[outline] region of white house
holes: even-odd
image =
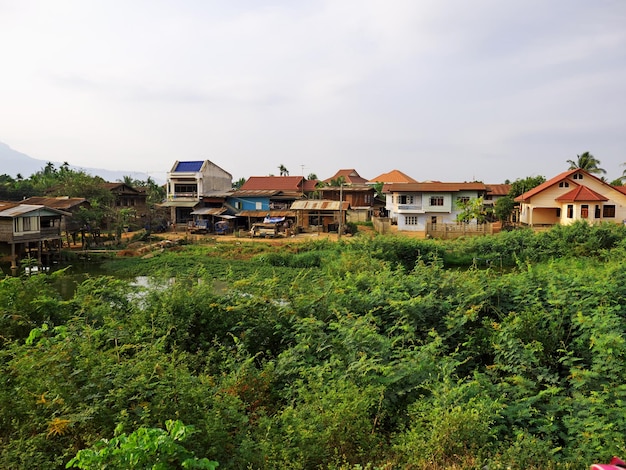
[[[210,197],[213,192],[224,192],[232,189],[232,175],[208,160],[202,161],[176,161],[171,170],[167,175],[166,198],[165,205],[171,208],[171,220],[176,223],[185,223],[192,219],[191,210],[205,197]]]
[[[485,184],[476,182],[464,183],[422,182],[424,183],[396,183],[385,185],[382,191],[387,194],[386,206],[389,216],[397,225],[399,231],[426,231],[427,224],[456,223],[456,217],[461,211],[457,201],[464,202],[484,196],[488,189]]]

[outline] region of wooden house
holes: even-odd
[[[60,256],[61,242],[61,224],[63,216],[70,216],[69,212],[56,209],[37,204],[24,204],[20,202],[0,202],[0,248],[10,259],[12,272],[16,270],[18,259],[25,257],[36,258],[40,265],[45,258],[51,258],[56,255]]]

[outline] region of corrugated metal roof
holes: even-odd
[[[37,212],[41,215],[72,215],[65,211],[60,210],[46,207],[42,205],[24,204],[19,204],[12,207],[8,207],[2,211],[2,206],[0,206],[0,217],[10,217],[10,218],[22,216],[30,213]]]
[[[204,161],[179,161],[174,170],[174,172],[199,172],[204,164]]]
[[[31,197],[22,201],[22,204],[27,204],[42,205],[53,208],[59,209],[66,210],[84,203],[89,202],[84,198],[58,197]]]
[[[219,215],[225,212],[226,212],[227,209],[223,207],[216,208],[202,207],[203,208],[198,208],[192,211],[191,214],[194,215]]]
[[[291,206],[291,210],[322,210],[331,211],[348,210],[350,206],[348,202],[344,200],[341,204],[340,201],[324,200],[301,200],[299,201],[295,201]]]
[[[244,217],[266,217],[269,213],[270,217],[295,217],[296,215],[294,211],[290,210],[271,210],[268,212],[266,209],[265,211],[261,210],[242,210],[236,215]]]

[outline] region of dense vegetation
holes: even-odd
[[[522,230],[446,243],[388,236],[279,246],[245,242],[182,246],[146,259],[135,258],[111,262],[111,271],[177,279],[156,289],[141,290],[116,277],[95,277],[83,282],[70,300],[62,300],[54,287],[55,274],[1,280],[0,290],[0,468],[62,468],[84,448],[70,464],[86,468],[113,468],[147,468],[140,459],[160,459],[160,468],[193,468],[256,469],[470,468],[511,469],[581,468],[624,451],[626,422],[626,303],[626,227],[577,224],[537,234]]]

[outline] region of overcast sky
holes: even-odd
[[[323,180],[343,168],[354,168],[367,179],[396,168],[419,180],[502,182],[532,175],[551,177],[568,168],[567,161],[588,150],[600,161],[610,181],[622,174],[626,160],[626,0],[227,0],[0,0],[0,141],[35,158],[79,166],[145,172],[161,179],[177,160],[210,160],[232,174],[234,178],[276,174],[281,163],[294,175],[314,173]]]

